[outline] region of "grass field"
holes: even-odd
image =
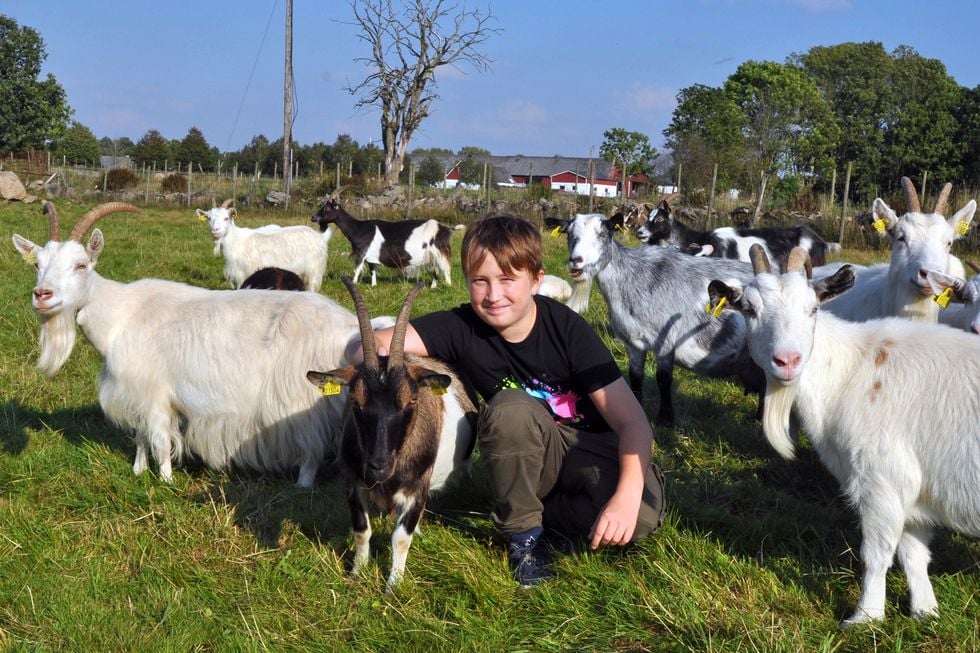
[[[967,651],[980,649],[979,543],[943,532],[934,542],[931,574],[942,617],[922,622],[909,619],[905,579],[896,569],[888,576],[888,621],[840,632],[837,624],[856,604],[861,570],[856,516],[839,498],[837,485],[806,447],[792,463],[776,457],[753,418],[756,403],[731,382],[703,379],[681,370],[675,382],[677,429],[657,429],[654,457],[667,475],[668,520],[658,533],[632,548],[581,553],[558,562],[559,578],[531,591],[519,591],[510,580],[503,544],[488,519],[488,499],[479,462],[470,478],[432,502],[411,548],[405,581],[393,595],[383,593],[390,557],[390,520],[374,517],[373,562],[364,578],[347,578],[353,547],[343,494],[332,469],[322,469],[314,490],[297,490],[293,478],[215,472],[190,462],[177,468],[173,485],[165,485],[152,473],[133,476],[134,443],[102,416],[96,397],[99,356],[82,338],[62,371],[48,381],[37,372],[37,320],[28,301],[35,276],[9,243],[12,232],[43,243],[49,230],[38,205],[0,204],[0,221],[7,244],[0,252],[0,389],[0,647],[4,650],[165,651],[211,650],[334,651]],[[116,214],[100,222],[107,243],[98,265],[103,276],[123,281],[152,276],[221,289],[222,261],[211,256],[212,241],[192,211],[149,209],[138,215]],[[361,287],[372,314],[394,314],[411,284],[386,269],[375,288]],[[339,234],[332,239],[324,293],[352,307],[338,276],[351,272],[348,243]],[[458,262],[452,287],[424,291],[415,305],[417,314],[467,301]],[[625,369],[625,351],[609,334],[601,295],[594,288],[588,317]],[[240,225],[307,223],[308,216],[243,214]],[[548,267],[560,275],[565,243],[545,235]],[[87,207],[58,204],[64,231]],[[647,414],[655,412],[653,368],[648,369]],[[886,254],[845,251],[843,258],[865,262]]]

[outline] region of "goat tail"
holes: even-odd
[[[790,460],[795,459],[795,439],[791,427],[791,413],[796,394],[796,384],[778,384],[767,380],[762,420],[764,433],[769,443],[781,457]]]
[[[570,308],[577,313],[581,314],[588,309],[590,292],[592,285],[592,279],[587,279],[573,282],[571,293],[566,304]]]

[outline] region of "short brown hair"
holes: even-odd
[[[505,213],[499,213],[484,217],[471,224],[467,229],[463,239],[461,251],[461,264],[465,276],[480,266],[488,253],[493,255],[503,272],[510,274],[523,269],[534,275],[543,269],[541,235],[538,227],[525,218]]]

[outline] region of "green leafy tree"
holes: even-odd
[[[957,141],[963,144],[964,149],[961,161],[962,176],[966,186],[975,188],[980,186],[980,85],[972,89],[962,89],[957,111],[957,121],[960,126]]]
[[[416,175],[416,179],[419,183],[431,186],[441,182],[445,180],[445,170],[443,164],[435,156],[429,155],[421,159]],[[414,152],[412,156],[417,156]]]
[[[745,141],[745,151],[758,172],[760,181],[752,223],[757,222],[765,194],[768,177],[775,174],[797,174],[802,171],[824,172],[831,169],[839,132],[828,104],[821,95],[816,85],[799,67],[771,62],[748,61],[739,66],[735,73],[726,80],[724,90],[738,106],[743,118],[742,130]]]
[[[156,130],[151,129],[144,134],[131,149],[130,154],[137,165],[145,165],[149,167],[154,167],[159,170],[163,170],[165,165],[172,169],[176,160],[171,150],[169,141]]]
[[[460,161],[458,169],[459,173],[460,181],[467,184],[473,184],[482,185],[483,181],[484,171],[486,162],[489,160],[490,154],[488,150],[474,146],[463,146],[456,155]]]
[[[104,137],[99,140],[100,151],[102,155],[118,157],[121,156],[130,155],[134,145],[131,139],[124,137],[113,139],[109,137]]]
[[[57,160],[64,160],[70,163],[75,163],[83,165],[97,166],[101,152],[99,141],[90,129],[77,121],[73,121],[65,132],[63,136],[53,143],[54,149],[54,155]]]
[[[658,155],[645,134],[620,128],[613,128],[603,132],[603,140],[599,149],[600,156],[616,165],[622,176],[622,188],[625,193],[627,176],[636,173],[643,173],[652,168],[654,161]]]
[[[37,31],[29,27],[20,27],[13,19],[0,14],[0,153],[20,152],[34,148],[41,148],[48,142],[59,138],[65,131],[72,113],[67,103],[64,91],[53,75],[49,74],[43,80],[39,79],[42,64],[47,56],[43,41]]]
[[[199,165],[205,171],[212,171],[216,169],[218,157],[218,152],[208,144],[202,132],[197,127],[191,127],[186,135],[180,142],[176,152],[177,161],[183,168],[190,164]]]
[[[381,141],[385,159],[385,184],[391,186],[396,185],[402,171],[409,143],[415,132],[430,113],[433,102],[438,99],[436,79],[438,68],[466,63],[479,71],[488,69],[490,61],[479,49],[499,29],[490,27],[493,14],[442,0],[412,0],[397,4],[389,0],[351,0],[355,24],[360,30],[358,37],[369,46],[371,54],[357,59],[370,71],[364,80],[348,86],[348,92],[358,97],[355,106],[359,108],[371,107],[380,111]]]

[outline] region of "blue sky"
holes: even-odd
[[[940,60],[960,86],[980,86],[980,65],[975,47],[980,5],[974,0],[932,2],[837,0],[699,0],[615,2],[523,0],[498,0],[490,5],[501,31],[483,49],[494,62],[489,73],[447,69],[438,76],[440,98],[409,147],[481,147],[498,154],[587,156],[601,144],[603,130],[615,127],[646,133],[659,149],[680,89],[696,84],[719,86],[745,60],[785,61],[788,55],[821,45],[878,40],[888,51],[907,44],[924,56]],[[219,150],[237,150],[259,133],[273,140],[282,134],[285,0],[97,0],[2,0],[0,12],[39,31],[49,52],[43,71],[53,73],[65,89],[75,118],[99,136],[140,138],[149,128],[179,140],[194,126]],[[297,99],[293,136],[299,143],[331,142],[345,132],[363,145],[380,137],[377,112],[356,110],[345,84],[362,79],[366,70],[355,59],[368,53],[352,24],[349,4],[343,0],[294,0],[294,73]],[[459,1],[486,8],[487,2]]]

